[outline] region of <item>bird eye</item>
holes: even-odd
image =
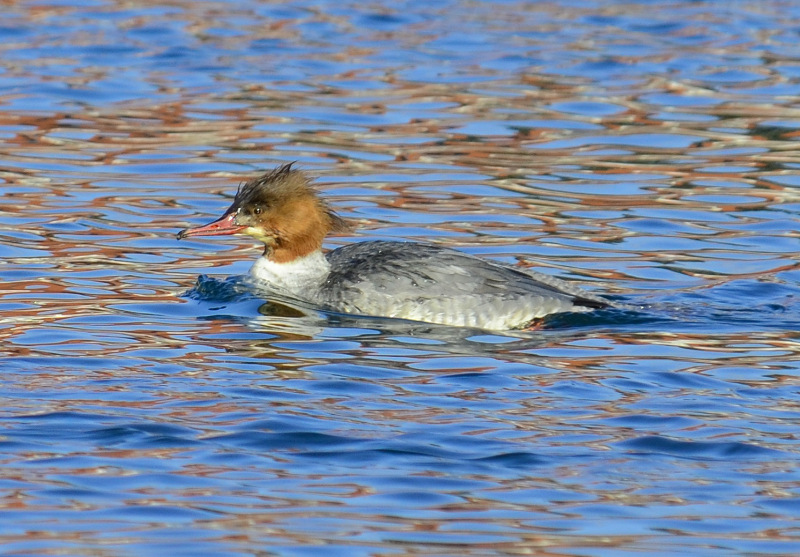
[[[260,215],[262,212],[262,208],[257,206],[257,207],[254,208],[254,212],[256,215]]]

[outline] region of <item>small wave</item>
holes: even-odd
[[[663,454],[686,458],[730,459],[734,457],[738,460],[749,457],[756,458],[771,457],[782,452],[776,450],[741,442],[734,442],[685,441],[654,435],[650,435],[617,443],[620,447],[633,452],[643,454]]]

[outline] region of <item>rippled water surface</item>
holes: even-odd
[[[0,49],[0,320],[2,367],[0,378],[0,544],[3,554],[48,555],[673,555],[795,555],[800,553],[798,237],[800,169],[800,7],[791,2],[255,2],[44,1],[3,3]],[[424,240],[559,276],[629,304],[633,309],[551,319],[538,331],[512,334],[306,312],[246,290],[237,279],[260,252],[249,238],[175,240],[176,231],[220,215],[239,182],[286,161],[298,161],[340,213],[358,226],[351,235],[330,238],[328,248],[368,238]]]

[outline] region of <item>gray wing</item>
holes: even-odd
[[[327,302],[333,309],[345,312],[398,317],[458,325],[471,325],[488,328],[511,328],[547,314],[566,311],[581,311],[608,306],[609,302],[557,278],[482,259],[454,250],[426,244],[378,241],[371,241],[349,245],[328,253],[327,257],[331,265],[331,272],[322,289]]]

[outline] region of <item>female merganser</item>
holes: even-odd
[[[527,328],[538,318],[558,312],[582,312],[611,306],[610,302],[554,277],[478,258],[455,250],[422,243],[393,241],[366,241],[345,246],[323,254],[322,245],[327,233],[347,231],[347,224],[318,197],[304,174],[286,164],[239,187],[232,205],[219,219],[206,225],[182,230],[177,237],[247,234],[265,243],[265,251],[250,270],[251,275],[281,294],[300,299],[334,312],[398,318],[450,325],[499,330]]]

